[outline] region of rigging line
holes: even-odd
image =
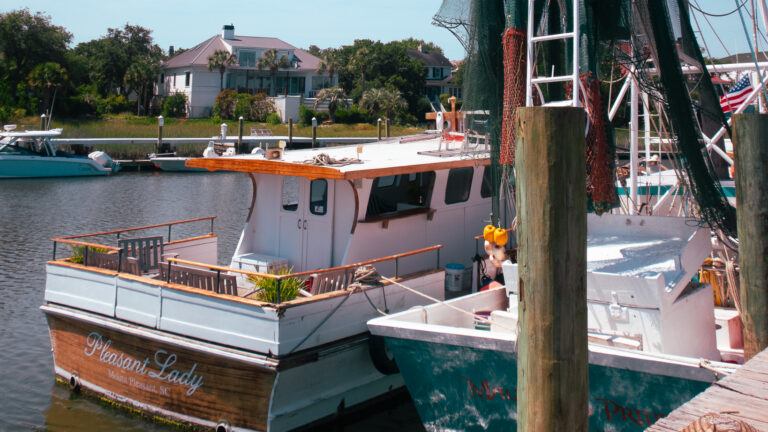
[[[753,49],[752,45],[743,15],[739,7],[739,16],[741,20],[747,40],[749,47],[751,55],[755,64],[756,72],[758,75],[763,92],[766,99],[764,99],[768,101],[768,92],[763,84],[763,75],[759,67],[759,65]],[[734,0],[736,3],[738,6],[738,0]]]
[[[703,18],[710,28],[718,41],[719,41],[722,47],[726,54],[730,56],[731,54],[727,47],[719,36],[718,32],[714,28],[714,27],[705,14],[704,14]],[[694,7],[692,3],[696,3],[696,0],[692,0],[689,4],[690,7],[696,9],[694,10],[701,11],[698,8]],[[702,34],[701,29],[695,17],[695,14],[691,14],[694,18],[697,23],[697,27]],[[712,55],[711,51],[707,48],[709,54]],[[704,40],[703,35],[701,40]],[[705,45],[706,48],[706,42]]]
[[[725,17],[730,15],[738,11],[746,4],[748,0],[744,0],[741,5],[738,5],[738,2],[736,3],[737,7],[733,10],[729,12],[722,14],[714,14],[703,11],[700,7],[691,5],[691,7],[692,7],[704,15],[705,15],[713,17]]]

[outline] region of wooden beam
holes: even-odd
[[[768,174],[765,164],[768,159],[768,151],[765,146],[768,136],[768,114],[738,114],[733,116],[733,138],[735,154],[735,189],[738,206],[737,223],[739,242],[740,289],[742,321],[744,325],[743,335],[745,360],[748,360],[768,346]]]
[[[517,374],[518,378],[518,431],[588,431],[588,367],[586,289],[586,214],[585,112],[579,108],[559,108],[527,107],[518,109],[517,175],[519,262],[519,318]]]

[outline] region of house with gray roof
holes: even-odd
[[[454,78],[453,74],[454,66],[440,51],[427,50],[421,43],[417,49],[407,49],[406,51],[409,57],[421,61],[426,69],[426,77],[423,91],[423,95],[432,102],[439,102],[439,98],[440,94],[447,94],[451,96],[455,96],[460,100],[462,97],[462,88],[454,84]]]
[[[288,99],[300,99],[313,96],[318,90],[338,84],[335,76],[332,83],[327,75],[318,73],[321,60],[308,52],[293,46],[277,38],[243,36],[235,35],[234,25],[224,25],[221,33],[206,40],[196,46],[177,55],[164,62],[158,81],[156,94],[161,97],[177,93],[185,93],[188,101],[187,111],[188,117],[206,117],[211,115],[215,99],[220,91],[220,73],[218,69],[208,70],[209,57],[217,50],[224,50],[236,56],[238,63],[227,67],[223,81],[223,89],[232,89],[249,94],[265,93],[272,97],[282,97]],[[290,64],[290,68],[281,68],[273,76],[269,69],[260,69],[257,62],[268,50],[277,50],[278,58],[285,57]]]

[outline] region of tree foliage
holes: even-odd
[[[284,55],[278,57],[279,53],[277,49],[271,49],[264,52],[261,58],[258,59],[257,64],[257,69],[262,70],[266,69],[269,70],[271,77],[271,93],[275,96],[275,79],[277,72],[281,69],[287,69],[291,67],[291,61]]]
[[[318,105],[325,103],[327,103],[330,120],[335,122],[335,113],[338,108],[349,106],[348,105],[345,92],[340,87],[331,87],[320,90],[316,96],[316,99],[314,103],[313,109],[317,109]]]
[[[380,115],[384,113],[384,117],[391,120],[395,120],[395,116],[399,111],[403,111],[408,108],[408,104],[398,91],[385,88],[373,88],[366,91],[361,98],[360,105],[365,109]]]
[[[247,121],[253,121],[264,122],[268,114],[275,112],[274,104],[269,100],[265,94],[250,95],[246,93],[238,93],[234,90],[230,89],[225,89],[218,94],[213,109],[214,116],[224,119],[236,120],[241,116]]]
[[[208,69],[212,71],[214,70],[218,70],[220,74],[220,91],[223,90],[223,77],[226,71],[227,67],[237,63],[237,57],[233,54],[226,50],[216,50],[208,59]]]

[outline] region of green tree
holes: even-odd
[[[313,108],[316,110],[319,105],[327,102],[330,121],[335,122],[335,113],[338,108],[347,107],[348,105],[345,92],[340,87],[329,87],[319,91],[316,97]]]
[[[68,80],[67,71],[57,63],[51,62],[45,62],[36,66],[30,73],[27,78],[29,87],[34,91],[43,95],[43,100],[42,111],[45,112],[51,105],[51,99],[52,93],[55,97],[56,89]]]
[[[151,97],[148,94],[153,88],[155,78],[159,72],[160,68],[160,64],[149,57],[143,57],[129,66],[124,78],[124,81],[128,89],[128,93],[135,91],[137,95],[137,115],[142,115],[142,108],[146,108]]]
[[[212,71],[214,70],[218,70],[220,74],[220,91],[223,90],[223,77],[226,71],[227,67],[237,63],[237,57],[233,54],[226,50],[216,50],[208,59],[208,69]]]
[[[0,79],[4,84],[6,102],[21,104],[27,88],[27,77],[37,65],[48,62],[57,63],[66,67],[66,59],[67,47],[73,36],[62,27],[53,25],[50,21],[50,17],[38,12],[33,15],[27,8],[0,14]]]
[[[257,69],[261,71],[261,70],[265,69],[269,70],[271,78],[271,93],[275,96],[275,80],[277,72],[281,69],[288,69],[291,65],[291,63],[285,55],[277,57],[279,53],[277,49],[271,49],[264,52],[261,58],[257,62]]]
[[[386,118],[391,120],[395,118],[395,114],[399,111],[408,109],[408,104],[398,91],[385,88],[373,88],[366,91],[361,98],[360,105],[367,110],[381,115],[383,113]]]

